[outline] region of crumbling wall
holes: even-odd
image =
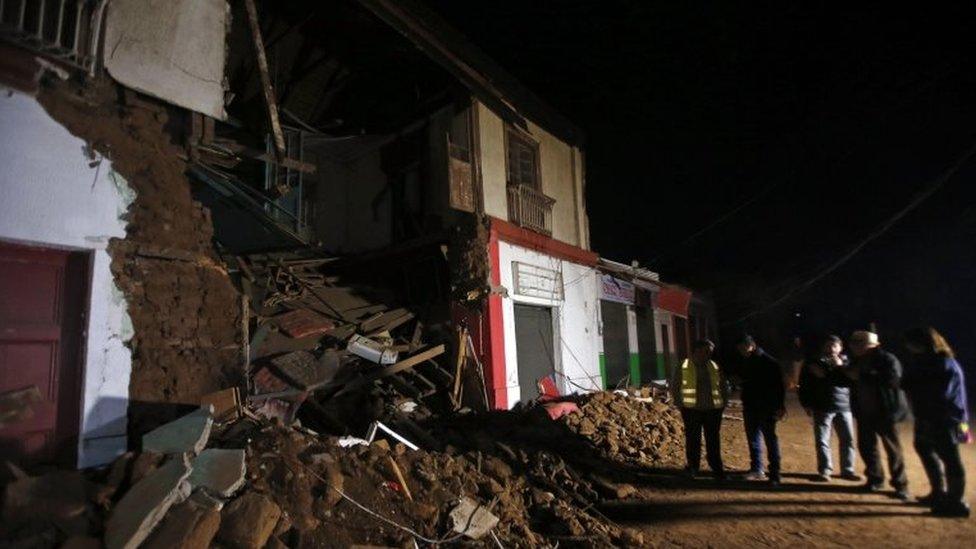
[[[179,404],[198,404],[200,396],[239,381],[242,369],[239,295],[215,255],[212,243],[213,228],[208,212],[192,199],[181,149],[173,143],[169,132],[183,124],[178,110],[125,90],[109,81],[95,81],[82,86],[59,83],[42,89],[38,98],[52,117],[111,161],[113,169],[122,175],[137,194],[127,213],[127,238],[113,240],[109,247],[114,278],[125,295],[132,324],[132,372],[130,384],[129,430],[130,438],[180,414]]]

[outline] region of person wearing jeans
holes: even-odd
[[[800,401],[806,412],[813,420],[815,445],[817,456],[818,475],[815,480],[829,483],[833,469],[831,442],[831,431],[836,429],[840,445],[841,478],[854,481],[861,480],[854,470],[855,454],[853,417],[850,406],[850,390],[838,376],[843,369],[849,367],[849,362],[846,356],[842,354],[842,341],[838,336],[830,335],[822,342],[820,357],[805,364],[801,373],[798,393]]]
[[[737,350],[741,359],[735,370],[736,376],[741,384],[741,397],[743,405],[744,425],[749,445],[750,459],[750,470],[744,477],[748,480],[763,480],[767,478],[762,458],[762,447],[765,442],[769,467],[768,481],[775,486],[781,483],[780,450],[775,424],[785,416],[785,386],[782,368],[775,360],[758,347],[751,336],[745,335],[738,341]]]
[[[931,494],[918,500],[931,506],[934,516],[969,517],[970,509],[965,499],[965,472],[958,445],[969,441],[968,405],[964,373],[946,340],[934,328],[922,328],[906,332],[905,345],[910,355],[902,384],[908,394],[915,417],[915,448],[923,464],[931,486]]]

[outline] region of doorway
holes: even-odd
[[[630,354],[628,337],[627,306],[621,303],[601,300],[601,311],[603,330],[603,361],[606,388],[610,389],[615,388],[619,385],[627,385],[631,383],[630,360]]]
[[[517,360],[517,368],[522,402],[528,402],[540,396],[536,381],[546,376],[552,375],[555,371],[554,339],[552,309],[548,307],[514,304]]]
[[[84,253],[0,243],[0,393],[17,394],[22,405],[14,405],[0,424],[0,459],[37,463],[57,463],[74,467],[77,452],[80,406],[83,335],[87,295],[88,255]]]

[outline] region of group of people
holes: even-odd
[[[817,465],[816,482],[830,482],[834,471],[830,436],[835,429],[840,443],[840,478],[851,481],[862,480],[855,470],[855,454],[858,448],[865,467],[865,491],[876,492],[883,490],[885,477],[878,445],[879,440],[886,454],[890,484],[897,499],[911,501],[897,424],[914,415],[914,444],[931,485],[931,493],[918,499],[939,516],[969,517],[970,509],[964,498],[965,475],[958,444],[970,441],[967,398],[963,371],[946,340],[933,327],[914,329],[904,334],[905,365],[892,353],[881,347],[877,333],[856,330],[848,340],[851,360],[843,353],[843,341],[837,336],[825,337],[816,356],[804,361],[797,389],[800,402],[813,423]],[[785,417],[786,378],[778,362],[759,347],[751,336],[744,334],[736,344],[737,358],[722,368],[714,361],[715,344],[708,340],[695,341],[690,357],[675,369],[670,384],[684,422],[687,466],[684,474],[693,478],[700,473],[702,435],[704,431],[707,461],[715,480],[724,481],[727,477],[722,458],[720,430],[733,381],[740,387],[744,426],[750,453],[750,468],[743,479],[781,484],[781,456],[776,424]],[[763,445],[767,453],[764,465]]]

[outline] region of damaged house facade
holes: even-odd
[[[542,378],[557,392],[570,393],[662,379],[695,337],[714,336],[713,311],[688,291],[662,283],[655,275],[602,260],[591,248],[585,202],[584,140],[581,132],[418,2],[378,0],[329,0],[324,2],[182,1],[152,3],[130,0],[37,3],[25,0],[0,4],[0,179],[0,391],[9,402],[31,404],[4,410],[0,439],[14,456],[86,466],[108,463],[142,434],[228,387],[241,387],[248,402],[261,391],[254,363],[281,350],[344,366],[352,334],[385,337],[402,352],[392,384],[409,394],[429,394],[442,384],[460,386],[432,362],[451,363],[461,347],[480,367],[485,406],[503,410],[538,397]],[[279,318],[314,299],[314,330],[289,339]],[[274,389],[292,413],[310,393]],[[393,328],[414,331],[398,340]],[[356,384],[376,381],[367,373]]]

